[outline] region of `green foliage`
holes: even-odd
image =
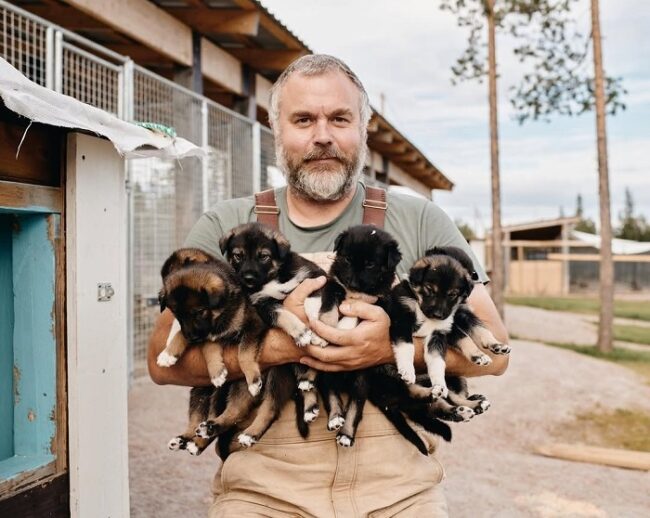
[[[634,202],[630,188],[625,188],[625,204],[624,209],[619,215],[619,226],[615,234],[617,238],[639,241],[650,241],[650,226],[646,221],[644,215],[634,215]]]
[[[521,305],[551,310],[564,311],[589,314],[598,314],[600,305],[598,299],[594,298],[580,297],[507,297],[506,302],[515,305]],[[650,301],[630,300],[614,300],[614,314],[616,317],[640,320],[646,321],[650,321]]]
[[[576,203],[576,211],[575,216],[580,218],[580,219],[575,226],[575,230],[592,234],[596,234],[596,227],[594,222],[592,219],[584,217],[583,210],[582,198],[581,194],[578,193]]]
[[[484,26],[489,7],[493,3],[493,13],[497,30],[510,35],[514,43],[513,51],[527,71],[517,85],[511,89],[510,101],[516,113],[516,119],[521,123],[527,120],[549,120],[550,114],[579,115],[594,108],[594,78],[587,62],[590,55],[591,36],[586,36],[580,33],[572,16],[572,7],[580,0],[482,0],[441,0],[440,8],[455,15],[458,26],[469,29],[467,46],[452,68],[453,82],[468,80],[482,80],[487,73],[487,62]],[[608,113],[613,114],[626,108],[621,98],[628,92],[622,87],[621,78],[605,77],[605,94]]]
[[[473,228],[468,224],[459,219],[454,221],[457,227],[465,239],[465,240],[469,242],[476,238],[476,234]]]
[[[614,339],[619,341],[637,343],[637,344],[650,345],[650,327],[646,326],[622,325],[614,325]]]

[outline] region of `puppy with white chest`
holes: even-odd
[[[309,344],[325,346],[326,342],[314,333],[293,313],[283,307],[283,301],[301,282],[308,278],[314,278],[327,275],[320,267],[291,250],[290,244],[283,235],[267,226],[257,223],[248,223],[236,227],[221,238],[220,243],[221,251],[235,270],[251,301],[263,320],[268,326],[280,328],[292,337],[300,348]],[[307,422],[313,421],[319,413],[318,399],[314,387],[317,371],[300,364],[293,365],[300,390],[304,391],[304,417]]]
[[[413,336],[425,338],[425,360],[431,385],[430,393],[433,398],[448,398],[453,404],[471,408],[477,414],[487,409],[488,403],[481,396],[471,399],[466,396],[466,386],[462,380],[451,379],[453,387],[448,386],[448,381],[445,377],[445,363],[444,356],[448,347],[454,347],[476,365],[488,365],[492,361],[481,348],[489,350],[497,354],[507,354],[511,350],[508,346],[500,343],[475,315],[466,303],[477,277],[470,258],[461,249],[454,247],[439,247],[427,251],[424,257],[415,262],[410,271],[408,280],[403,281],[393,289],[393,304],[391,316],[391,337],[399,374],[409,384],[415,383]]]

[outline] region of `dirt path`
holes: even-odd
[[[510,367],[504,376],[472,379],[472,388],[489,396],[494,406],[488,412],[470,422],[454,425],[454,441],[441,447],[441,457],[447,473],[445,484],[452,517],[642,517],[650,510],[650,473],[595,466],[545,458],[531,454],[531,445],[547,441],[549,432],[576,413],[591,409],[599,404],[604,408],[643,408],[650,412],[650,389],[631,371],[613,364],[568,351],[516,339]],[[204,517],[210,500],[210,482],[219,462],[212,451],[196,458],[166,450],[167,440],[185,424],[187,389],[175,387],[159,387],[144,379],[135,384],[129,394],[130,416],[129,423],[131,508],[133,517]]]

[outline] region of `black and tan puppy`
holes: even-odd
[[[226,381],[227,371],[223,361],[223,347],[237,347],[239,364],[246,379],[249,392],[254,396],[260,392],[262,381],[258,360],[262,341],[268,329],[244,293],[233,269],[226,263],[195,249],[182,249],[173,253],[163,267],[163,287],[159,295],[161,310],[169,308],[178,322],[182,336],[187,346],[200,345],[205,358],[212,383],[216,386],[221,386]],[[175,336],[163,352],[163,359],[182,354],[182,348]],[[169,350],[173,343],[177,350]],[[201,258],[199,262],[193,260],[197,257]]]
[[[396,268],[401,258],[397,242],[386,231],[370,225],[360,225],[351,227],[339,235],[335,242],[336,256],[330,268],[328,280],[323,288],[305,300],[305,310],[310,318],[316,318],[333,327],[351,328],[357,325],[356,318],[343,317],[339,312],[339,305],[346,299],[355,299],[378,305],[388,311],[390,303],[390,294]],[[318,383],[328,416],[328,429],[337,431],[337,442],[343,446],[352,446],[365,404],[369,395],[368,370],[338,373],[321,373],[318,377]],[[341,397],[342,392],[350,396],[345,407]]]
[[[400,376],[409,384],[415,383],[413,336],[423,337],[425,341],[425,359],[431,386],[430,393],[433,398],[448,398],[452,404],[471,408],[476,414],[484,411],[489,404],[480,395],[470,399],[466,393],[466,386],[463,380],[452,379],[453,387],[451,391],[445,376],[445,363],[444,356],[448,347],[455,347],[466,357],[478,365],[488,365],[492,360],[478,346],[498,354],[507,354],[511,349],[506,345],[500,344],[466,304],[476,278],[471,259],[461,250],[455,247],[442,247],[429,250],[411,268],[408,280],[404,280],[393,289],[393,304],[391,310],[391,339]]]
[[[283,330],[292,337],[298,346],[302,347],[311,344],[323,346],[327,343],[315,334],[294,314],[283,307],[283,301],[303,280],[327,275],[320,267],[291,250],[289,242],[283,235],[267,226],[257,223],[242,224],[233,229],[220,240],[221,251],[236,271],[251,301],[266,324]],[[318,401],[314,385],[317,372],[301,364],[294,364],[294,369],[298,382],[298,386],[304,393],[304,417],[307,422],[313,421],[319,413]]]

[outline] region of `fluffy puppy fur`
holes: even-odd
[[[490,350],[497,354],[507,354],[511,349],[506,345],[500,344],[467,305],[466,301],[473,288],[473,281],[477,279],[471,260],[461,249],[454,247],[439,247],[427,251],[424,257],[415,262],[410,271],[408,280],[404,280],[393,289],[393,303],[391,315],[391,337],[399,375],[409,384],[415,383],[415,371],[413,363],[414,351],[412,336],[425,337],[425,359],[431,385],[430,394],[434,399],[447,398],[447,402],[459,407],[452,412],[465,414],[467,407],[477,414],[485,410],[490,405],[481,395],[469,396],[463,379],[445,377],[445,363],[444,356],[448,347],[455,347],[466,357],[477,365],[488,365],[492,360],[479,347]],[[441,412],[451,411],[441,400]]]
[[[178,322],[183,337],[187,345],[200,345],[206,360],[212,383],[218,387],[226,381],[227,373],[223,360],[223,347],[237,347],[240,366],[248,384],[248,389],[254,397],[260,392],[262,381],[258,360],[262,341],[268,329],[250,303],[241,288],[234,270],[226,263],[195,249],[180,249],[172,254],[165,263],[161,272],[164,283],[159,295],[161,311],[169,307]],[[174,351],[170,352],[167,347],[163,352],[173,356]],[[197,257],[201,258],[198,263],[193,260]]]
[[[266,324],[283,330],[292,337],[299,347],[311,344],[324,346],[326,342],[316,335],[295,315],[284,308],[282,302],[303,280],[327,275],[320,267],[291,250],[290,244],[282,234],[260,223],[249,223],[234,228],[220,240],[221,251],[236,271],[251,301]],[[314,421],[319,412],[318,400],[314,386],[316,371],[300,364],[293,365],[300,390],[304,391],[304,419],[308,422]]]

